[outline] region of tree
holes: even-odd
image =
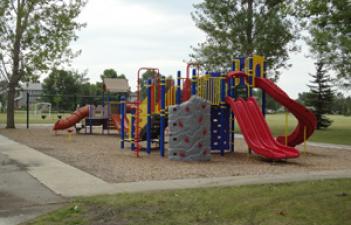
[[[309,1],[304,1],[303,7],[301,11],[303,16],[307,22],[307,27],[309,31],[310,35],[307,39],[307,42],[311,48],[312,54],[317,58],[322,55],[325,64],[332,68],[337,74],[339,84],[346,89],[351,89],[351,18],[350,14],[351,10],[351,2],[348,0],[311,0]]]
[[[141,78],[140,80],[140,84],[141,90],[140,88],[141,96],[140,94],[141,99],[147,98],[146,97],[146,93],[147,87],[146,89],[147,85],[146,87],[147,83],[147,81],[152,78],[157,77],[158,73],[152,70],[147,70],[147,71],[143,73]],[[158,95],[157,90],[158,92],[157,88],[155,91],[156,93],[154,94]]]
[[[57,110],[67,110],[72,111],[75,107],[75,99],[76,95],[78,95],[80,90],[81,84],[79,80],[79,76],[74,72],[54,69],[44,81],[43,84],[43,97],[42,95],[43,100],[52,103],[54,108]]]
[[[350,116],[351,114],[351,98],[350,96],[346,97],[341,93],[340,92],[335,95],[335,96],[332,108],[333,108],[333,112],[339,114],[347,116]]]
[[[105,78],[111,78],[122,79],[126,79],[125,75],[123,74],[118,75],[116,71],[113,69],[106,69],[102,72],[104,73],[100,76],[102,80]]]
[[[70,42],[77,39],[75,32],[85,24],[76,23],[76,19],[81,12],[81,8],[85,5],[85,0],[72,0],[68,1],[62,0],[0,0],[0,74],[8,81],[7,120],[7,128],[15,128],[14,119],[14,107],[15,89],[19,82],[26,76],[33,75],[37,75],[63,63],[67,62],[73,57],[77,55],[69,47]]]
[[[277,69],[287,67],[288,52],[297,50],[294,42],[298,36],[298,28],[292,17],[288,15],[294,11],[291,7],[292,0],[285,1],[259,0],[225,0],[221,1],[213,0],[205,0],[201,3],[194,5],[195,9],[192,15],[197,27],[206,33],[207,37],[206,41],[193,48],[194,52],[191,57],[206,65],[207,69],[214,71],[217,70],[227,69],[233,59],[239,56],[250,56],[254,54],[265,55],[269,67],[277,80],[279,73]]]
[[[331,88],[330,82],[331,82],[330,76],[328,75],[326,70],[324,69],[325,65],[323,62],[316,62],[316,75],[311,75],[313,78],[313,80],[309,86],[310,90],[309,94],[306,97],[306,103],[308,106],[312,106],[317,119],[317,129],[325,128],[329,127],[333,122],[324,115],[328,113],[331,113],[332,109],[333,99],[334,94]]]

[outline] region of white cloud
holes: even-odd
[[[114,68],[120,73],[126,74],[132,86],[135,90],[136,73],[139,67],[146,66],[159,67],[163,75],[175,74],[177,70],[185,71],[185,65],[183,61],[187,59],[191,51],[190,47],[204,40],[205,35],[197,29],[190,16],[191,11],[193,11],[192,4],[200,0],[189,1],[185,0],[175,1],[137,0],[133,1],[121,0],[90,0],[80,16],[81,22],[87,22],[88,26],[79,33],[80,39],[72,45],[76,49],[82,49],[82,55],[74,60],[73,67],[82,71],[88,68],[88,75],[92,81],[100,80],[99,76],[105,68]],[[304,46],[302,53],[292,54],[290,62],[293,66],[289,70],[283,71],[278,85],[288,93],[291,97],[295,98],[299,92],[306,91],[309,78],[308,73],[314,72],[313,60],[304,58],[308,47]]]

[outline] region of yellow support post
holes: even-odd
[[[287,147],[288,143],[288,119],[289,113],[286,109],[285,116],[285,144]]]
[[[303,150],[304,148],[304,154],[308,153],[307,152],[307,128],[308,127],[304,126],[304,145]]]

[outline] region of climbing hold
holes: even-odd
[[[203,116],[199,116],[198,118],[198,122],[200,125],[203,121]]]
[[[181,128],[185,127],[184,126],[182,122],[182,121],[179,120],[178,122],[178,126]]]
[[[191,142],[190,141],[189,137],[185,136],[184,138],[184,142],[187,143]]]

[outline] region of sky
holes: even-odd
[[[75,50],[82,49],[82,54],[73,61],[72,67],[82,72],[87,70],[91,83],[98,81],[104,69],[113,68],[119,73],[125,74],[129,80],[132,90],[136,90],[136,76],[138,68],[146,66],[159,68],[162,74],[175,76],[177,69],[185,73],[186,62],[191,52],[191,47],[205,40],[205,34],[197,28],[191,18],[190,14],[194,9],[192,5],[201,0],[170,0],[166,1],[154,0],[90,0],[83,10],[78,20],[87,23],[87,27],[78,32],[79,39],[71,45]],[[289,70],[283,70],[278,85],[288,93],[291,97],[296,98],[300,92],[309,90],[306,85],[310,79],[308,74],[314,72],[314,65],[312,60],[305,57],[308,52],[308,48],[301,41],[302,51],[296,54],[292,54],[289,63],[293,64]]]

